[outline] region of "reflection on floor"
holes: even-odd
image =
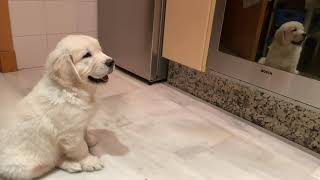
[[[101,102],[101,107],[90,128],[98,135],[100,142],[92,151],[102,156],[106,166],[104,170],[92,173],[69,174],[59,170],[53,172],[44,178],[45,180],[64,179],[73,180],[90,179],[141,180],[251,180],[320,180],[320,160],[266,133],[262,130],[247,124],[238,118],[219,109],[200,101],[164,84],[149,86],[117,70],[111,77],[109,83],[99,91],[98,98]],[[0,74],[0,99],[10,99],[10,104],[29,92],[40,76],[42,69],[34,69],[7,74]],[[9,101],[1,101],[0,106],[4,105]]]

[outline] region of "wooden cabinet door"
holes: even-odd
[[[205,71],[207,59],[210,40],[212,26],[216,0],[167,0],[166,6],[165,21],[164,31],[163,50],[162,56],[168,59],[187,66],[194,69],[201,71]]]
[[[223,27],[221,37],[223,41],[223,45],[229,50],[241,57],[255,62],[259,43],[260,42],[265,40],[261,38],[261,34],[266,34],[261,32],[265,31],[263,27],[268,24],[267,14],[268,0],[263,0],[258,3],[257,4],[247,8],[243,8],[243,0],[228,0],[226,6],[226,10],[225,10]]]
[[[0,0],[0,72],[9,72],[16,71],[17,69],[16,59],[15,52],[13,46],[12,36],[10,22],[8,6],[8,0]]]

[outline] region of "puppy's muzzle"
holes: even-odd
[[[304,33],[302,35],[305,39],[307,35],[307,33]]]

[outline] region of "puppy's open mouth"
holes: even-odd
[[[304,41],[305,40],[300,40],[302,41],[292,41],[291,43],[298,46],[301,46]]]
[[[109,78],[108,75],[106,75],[102,78],[97,78],[90,76],[88,76],[89,81],[90,81],[94,83],[104,83],[108,82]]]

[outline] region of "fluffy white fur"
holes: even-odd
[[[71,35],[60,41],[54,51],[49,55],[44,76],[28,95],[18,104],[16,113],[11,116],[9,121],[15,122],[9,126],[0,130],[0,178],[9,179],[31,179],[39,177],[56,167],[59,167],[69,172],[90,171],[99,170],[103,168],[103,164],[98,157],[91,155],[88,150],[88,146],[94,145],[96,139],[87,133],[87,128],[90,118],[95,114],[95,101],[94,96],[97,84],[102,84],[107,81],[107,75],[113,71],[114,64],[111,58],[103,53],[97,40],[88,36],[76,35]],[[90,81],[88,77],[92,77]]]
[[[295,21],[291,21],[284,24],[277,30],[275,34],[274,39],[270,47],[266,58],[260,59],[259,63],[282,70],[293,73],[298,73],[297,66],[299,62],[300,54],[302,49],[301,45],[303,42],[306,36],[303,25],[300,23]]]

